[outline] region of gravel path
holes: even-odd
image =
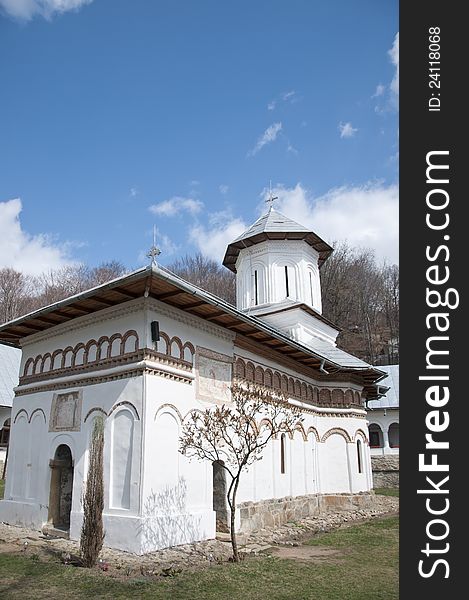
[[[248,536],[239,536],[240,551],[250,554],[256,554],[277,545],[292,546],[300,546],[303,539],[312,537],[316,533],[330,531],[346,524],[367,520],[398,512],[399,506],[399,498],[376,495],[373,508],[352,510],[326,514],[315,517],[310,517],[294,523],[287,523],[275,529],[263,529]],[[231,555],[231,546],[227,535],[222,533],[219,539],[184,545],[141,556],[107,548],[102,550],[102,560],[108,567],[127,575],[137,572],[147,575],[155,574],[169,569],[196,568],[214,563],[227,561]],[[11,552],[23,552],[27,554],[52,554],[60,556],[64,562],[73,560],[73,556],[78,554],[78,542],[46,536],[39,532],[0,523],[0,553]]]

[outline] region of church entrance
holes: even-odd
[[[226,493],[227,495],[226,476],[226,472],[221,461],[213,461],[213,509],[216,513],[216,530],[220,532],[229,532],[228,517],[227,502]]]
[[[53,528],[68,531],[70,527],[70,516],[72,504],[72,494],[74,469],[71,451],[67,445],[63,444],[57,447],[55,454],[54,459],[50,460],[51,476],[48,522]]]

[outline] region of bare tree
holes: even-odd
[[[389,331],[388,357],[387,362],[393,365],[399,358],[399,269],[397,265],[394,265],[383,268],[383,292],[384,296],[383,303],[383,308],[386,321],[386,325]]]
[[[64,267],[47,272],[38,277],[36,281],[36,288],[38,291],[36,298],[36,303],[39,307],[54,303],[73,295],[94,287],[120,276],[126,272],[125,267],[117,261],[111,261],[102,264],[97,267],[91,268],[84,264],[69,265]]]
[[[183,428],[180,439],[180,452],[188,456],[217,463],[224,468],[230,479],[227,494],[227,500],[230,510],[230,530],[234,561],[238,563],[239,557],[235,528],[236,498],[242,472],[254,463],[262,458],[262,454],[269,441],[283,431],[293,430],[296,425],[302,421],[300,408],[289,403],[284,395],[279,394],[255,384],[233,384],[231,388],[232,404],[207,408],[203,413],[193,412]],[[258,423],[262,423],[259,429]]]
[[[30,299],[32,289],[32,283],[29,277],[11,268],[2,268],[0,271],[0,324],[9,321],[29,311]]]
[[[323,306],[323,314],[342,330],[338,338],[338,345],[348,351],[373,364],[383,361],[392,362],[398,357],[389,353],[389,344],[398,343],[399,319],[399,272],[397,266],[377,265],[373,252],[369,249],[360,249],[352,248],[345,243],[335,243],[336,249],[321,269],[321,275]]]
[[[123,264],[116,260],[113,260],[105,262],[89,270],[89,287],[93,287],[107,282],[124,275],[127,271],[126,267]]]
[[[103,458],[104,440],[104,421],[103,417],[97,417],[94,422],[89,453],[89,468],[82,501],[84,514],[81,532],[80,545],[81,558],[85,567],[91,567],[95,566],[100,552],[102,548],[105,534],[103,527],[102,514],[104,506]]]
[[[234,305],[236,302],[235,277],[233,273],[219,264],[215,261],[205,257],[200,252],[192,256],[187,255],[171,263],[167,268],[174,273],[203,289],[216,295]]]

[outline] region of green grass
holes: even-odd
[[[399,534],[399,518],[396,516],[370,522],[338,530],[328,534],[318,536],[309,541],[309,545],[326,546],[341,550],[347,553],[347,567],[354,576],[344,574],[342,565],[332,565],[323,569],[328,572],[336,593],[335,598],[360,599],[385,599],[398,598],[398,556]],[[325,598],[334,598],[333,594]]]
[[[1,480],[0,478],[0,499],[3,499],[4,495],[5,484],[5,480]]]
[[[395,489],[396,488],[375,488],[374,491],[376,494],[395,497],[399,497],[399,488]]]
[[[398,600],[398,517],[392,517],[381,520],[357,525],[313,538],[308,544],[336,549],[339,553],[319,562],[302,562],[265,556],[246,560],[237,565],[229,563],[218,565],[196,572],[184,572],[175,577],[155,580],[143,577],[120,581],[98,571],[92,572],[60,564],[54,559],[46,560],[15,554],[0,554],[0,597],[12,599],[46,598],[50,600],[66,598],[71,600],[88,598],[101,599],[119,599],[123,598],[163,600],[275,600]]]

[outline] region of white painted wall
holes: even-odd
[[[256,305],[255,280],[255,274],[257,270],[258,291],[257,295],[258,305],[278,303],[284,301],[287,297],[285,266],[288,270],[289,299],[307,304],[321,313],[322,309],[321,290],[318,263],[319,254],[304,241],[286,240],[282,241],[268,240],[240,251],[236,264],[237,307],[241,310],[246,310],[252,308]]]
[[[81,498],[89,460],[88,450],[93,420],[102,411],[106,412],[104,464],[105,494],[104,525],[106,532],[105,544],[140,554],[169,545],[215,537],[215,514],[213,510],[212,465],[195,460],[190,461],[179,453],[179,435],[184,418],[193,409],[203,410],[212,403],[197,398],[195,380],[189,383],[149,374],[119,379],[117,365],[115,380],[68,388],[38,391],[16,397],[13,404],[10,454],[4,502],[0,502],[0,520],[39,529],[47,522],[51,471],[49,463],[61,443],[70,447],[74,463],[73,495],[70,534],[72,539],[79,539],[82,517]],[[303,427],[308,436],[297,430],[285,439],[285,474],[280,474],[280,440],[271,440],[260,460],[242,477],[238,498],[239,502],[317,493],[331,493],[369,490],[371,486],[368,467],[369,457],[368,447],[364,445],[365,473],[358,473],[356,454],[357,431],[366,429],[365,416],[334,417],[332,409],[318,409],[318,414],[305,413]],[[135,311],[136,302],[129,303],[130,311],[101,311],[95,325],[89,317],[78,319],[68,334],[61,326],[54,337],[51,331],[45,336],[35,335],[27,340],[23,359],[92,338],[133,329],[138,332],[141,346],[151,347],[150,322],[155,319],[167,335],[230,357],[234,353],[233,333],[155,301],[146,301],[147,309]],[[79,431],[55,432],[49,430],[53,395],[79,388],[82,395],[82,411]],[[279,369],[276,363],[243,350],[243,358]],[[51,379],[34,385],[47,385],[61,380]],[[328,431],[335,428],[337,432],[320,442]],[[295,376],[295,372],[281,367],[283,371]],[[343,382],[337,382],[336,387],[346,386]],[[160,341],[157,350],[163,351]],[[195,365],[191,377],[196,375]]]

